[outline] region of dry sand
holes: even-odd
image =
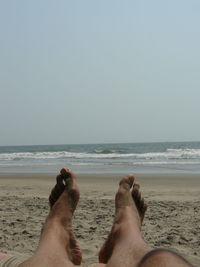
[[[200,255],[199,251],[200,243],[200,175],[141,175],[136,175],[136,179],[141,185],[142,192],[149,206],[143,223],[142,232],[145,240],[153,247],[165,247],[173,249],[181,254],[194,265],[200,266]],[[55,183],[55,175],[49,174],[0,174],[0,250],[3,252],[12,251],[29,254],[31,255],[37,246],[42,225],[49,210],[47,198],[51,189]],[[74,217],[73,227],[83,253],[83,263],[87,263],[98,262],[98,252],[112,225],[114,210],[114,195],[118,187],[120,175],[93,175],[78,175],[77,178],[81,192],[81,198]]]

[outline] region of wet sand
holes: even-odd
[[[200,242],[200,175],[189,174],[181,175],[147,175],[137,174],[135,180],[141,184],[141,190],[145,199],[148,204],[148,209],[143,223],[142,232],[145,240],[153,247],[167,247],[175,250],[196,266],[200,266],[200,256],[199,252]],[[55,182],[55,178],[56,174],[0,174],[0,249],[2,252],[13,251],[30,255],[36,249],[38,242],[42,225],[49,211],[48,200],[49,193]],[[111,227],[114,214],[114,195],[118,187],[118,182],[122,176],[116,175],[89,174],[91,175],[76,175],[81,192],[81,196],[79,204],[74,216],[73,227],[83,253],[83,263],[89,263],[98,262],[98,252]]]

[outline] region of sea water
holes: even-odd
[[[195,173],[200,174],[200,142],[164,142],[160,143],[133,143],[99,144],[62,145],[13,146],[0,146],[0,173],[47,173],[58,172],[60,168],[67,167],[78,173],[157,173]]]

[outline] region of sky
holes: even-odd
[[[158,0],[131,1],[106,0],[96,1],[92,0],[76,1],[60,0],[56,1],[48,0],[36,0],[32,1],[22,0],[0,0],[0,145],[74,144],[89,143],[134,142],[189,141],[200,141],[200,125],[199,121],[200,109],[200,0],[170,0],[166,1]]]

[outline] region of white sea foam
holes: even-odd
[[[127,154],[117,153],[109,153],[105,154],[97,153],[80,153],[63,151],[53,152],[36,152],[2,153],[0,155],[0,161],[26,160],[34,160],[40,159],[44,160],[53,159],[94,159],[126,159],[124,158],[130,159],[143,160],[141,159],[148,160],[164,160],[164,159],[168,160],[195,159],[200,159],[200,149],[168,149],[164,152],[139,153],[131,153]]]

